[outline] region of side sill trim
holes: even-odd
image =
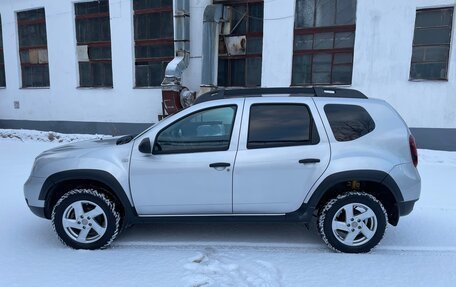
[[[229,216],[233,217],[244,216],[284,216],[285,214],[283,213],[281,214],[176,214],[156,215],[141,215],[137,217],[141,218],[160,217],[222,217]]]

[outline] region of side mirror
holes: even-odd
[[[152,153],[152,150],[150,140],[149,138],[144,138],[139,145],[138,148],[141,153],[145,153],[148,154]]]

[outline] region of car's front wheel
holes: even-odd
[[[329,200],[320,211],[318,221],[318,228],[323,241],[331,248],[337,251],[349,253],[363,253],[368,252],[380,242],[385,232],[387,225],[387,213],[381,202],[372,195],[362,192],[348,192]]]
[[[52,224],[55,231],[62,242],[71,247],[77,249],[102,249],[108,246],[116,237],[119,232],[120,226],[120,215],[115,206],[115,203],[103,194],[94,189],[75,189],[68,192],[61,197],[53,208],[52,217]]]

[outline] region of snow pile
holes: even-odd
[[[0,129],[0,139],[7,139],[24,142],[25,141],[51,142],[60,143],[66,143],[85,140],[105,138],[106,137],[110,137],[112,136],[102,135],[78,134],[64,134],[51,131],[46,132],[42,131],[30,130],[20,129],[22,130],[10,129]]]

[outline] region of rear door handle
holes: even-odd
[[[320,159],[312,158],[308,158],[310,159],[303,159],[299,160],[299,163],[302,164],[306,164],[319,163],[320,161]]]
[[[209,167],[212,168],[225,168],[230,166],[230,163],[218,162],[220,163],[215,163],[209,164]]]

